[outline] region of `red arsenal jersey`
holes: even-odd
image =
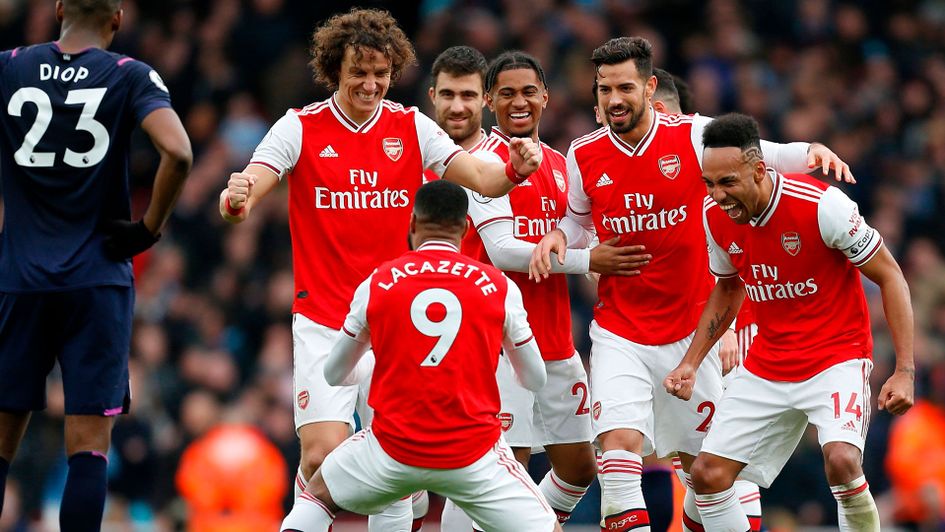
[[[495,374],[501,346],[521,346],[532,339],[519,291],[498,269],[460,254],[451,244],[429,241],[415,250],[382,265],[357,290],[342,332],[356,338],[368,331],[376,360],[368,403],[376,410],[372,428],[384,450],[397,461],[411,466],[443,469],[465,467],[481,457],[498,440],[500,400]]]
[[[744,281],[758,333],[750,348],[745,367],[754,374],[770,380],[795,382],[805,380],[834,365],[848,360],[871,357],[872,341],[867,305],[857,267],[869,261],[882,246],[882,238],[860,215],[856,204],[838,189],[801,174],[781,176],[769,169],[773,190],[769,206],[746,225],[737,225],[710,199],[706,198],[704,214],[712,272],[721,278],[737,275]]]
[[[440,176],[454,156],[462,151],[433,121],[417,110],[384,100],[370,118],[360,126],[346,116],[332,98],[300,109],[291,109],[275,124],[256,150],[250,164],[261,165],[288,179],[290,223],[296,296],[293,311],[336,330],[342,325],[354,290],[382,261],[393,259],[407,250],[408,225],[414,194],[424,181],[424,168]]]
[[[463,253],[484,262],[491,263],[478,231],[499,221],[511,221],[512,237],[536,245],[546,233],[556,228],[566,210],[568,197],[565,160],[562,154],[542,142],[542,162],[538,170],[502,198],[487,198],[479,194],[470,192],[469,215],[475,229],[468,233],[462,244]],[[537,284],[528,279],[528,273],[504,271],[520,288],[531,326],[543,358],[548,361],[569,359],[574,353],[567,277],[558,273]],[[474,153],[479,157],[490,161],[506,163],[509,158],[509,137],[494,127],[488,141]]]
[[[651,128],[635,147],[626,143],[606,127],[573,142],[568,155],[568,172],[571,183],[570,209],[578,216],[591,215],[600,242],[619,236],[619,245],[644,245],[653,259],[635,277],[601,276],[598,290],[599,301],[595,308],[595,319],[605,329],[639,344],[660,345],[674,342],[692,334],[714,281],[702,266],[708,263],[700,212],[706,194],[693,139],[694,117],[686,115],[666,115],[655,112]],[[700,118],[700,129],[708,119]]]

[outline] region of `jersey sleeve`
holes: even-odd
[[[864,218],[859,212],[858,205],[838,188],[831,186],[825,190],[818,205],[818,223],[824,243],[829,247],[842,251],[854,266],[859,267],[867,263],[879,250],[884,242],[878,231],[868,225]]]
[[[441,178],[447,167],[458,154],[465,151],[454,143],[450,138],[435,122],[417,109],[414,113],[416,129],[424,168],[431,170]]]
[[[361,283],[355,291],[351,303],[349,312],[344,321],[341,332],[345,335],[353,339],[362,343],[368,343],[370,335],[366,314],[370,292],[370,286],[374,276],[373,272],[366,280]]]
[[[119,69],[127,69],[127,75],[130,82],[129,102],[132,107],[137,123],[141,122],[150,113],[158,109],[171,107],[171,101],[169,91],[159,74],[147,64],[129,58],[126,63],[119,62]]]
[[[506,278],[507,286],[505,305],[504,338],[504,344],[518,347],[524,345],[534,338],[534,336],[527,320],[527,314],[523,304],[522,294],[520,290],[511,279]]]
[[[298,116],[295,111],[291,109],[274,124],[255,150],[249,164],[263,166],[275,173],[280,179],[294,168],[300,156],[302,140],[302,126]]]
[[[712,234],[708,220],[708,207],[703,212],[703,220],[708,248],[709,260],[709,268],[711,273],[718,278],[725,278],[737,276],[737,270],[732,263],[726,250],[720,247]]]
[[[584,189],[583,178],[572,146],[569,150],[566,159],[567,178],[569,183],[568,206],[565,217],[559,222],[558,227],[566,235],[569,248],[578,248],[587,247],[593,239],[595,231],[591,214],[591,202]]]

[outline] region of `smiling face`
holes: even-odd
[[[367,120],[373,114],[388,91],[391,81],[391,61],[379,51],[369,48],[360,48],[360,55],[354,46],[347,46],[340,70],[338,85],[338,103],[347,116],[359,124]]]
[[[484,106],[483,83],[481,74],[470,74],[458,76],[454,76],[446,72],[440,72],[434,82],[434,86],[430,88],[429,94],[434,105],[436,122],[450,137],[457,144],[462,145],[467,140],[478,134],[482,123],[482,110]]]
[[[703,156],[703,178],[710,196],[735,223],[746,224],[754,217],[762,213],[769,203],[772,190],[771,180],[767,178],[765,164],[760,157],[760,150],[753,148],[744,151],[737,147],[719,147],[717,148],[705,148]]]
[[[609,65],[605,63],[599,67],[597,74],[597,103],[604,119],[615,133],[620,134],[631,132],[642,123],[648,123],[642,119],[649,114],[649,104],[656,86],[656,78],[652,76],[645,80],[639,73],[633,60],[628,60],[621,63]]]
[[[542,112],[548,101],[548,93],[535,70],[528,68],[516,68],[498,72],[492,91],[487,97],[487,103],[496,116],[496,121],[501,131],[509,136],[520,137],[529,137],[537,141],[537,132]]]

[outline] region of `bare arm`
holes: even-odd
[[[254,206],[274,188],[279,182],[278,176],[268,168],[258,165],[250,164],[241,172],[232,173],[228,182],[228,187],[221,192],[219,202],[219,211],[223,219],[231,223],[239,223],[245,220]]]
[[[711,293],[701,316],[692,341],[682,361],[664,380],[664,386],[667,392],[687,401],[691,396],[695,381],[696,371],[709,351],[720,339],[734,320],[745,297],[744,285],[738,276],[719,278]]]
[[[879,408],[887,410],[893,414],[902,414],[912,406],[914,399],[914,321],[909,289],[900,268],[884,245],[875,256],[860,267],[860,271],[880,287],[885,317],[891,333],[896,356],[896,367],[893,374],[882,387],[878,400]]]
[[[160,156],[160,162],[155,177],[150,202],[143,218],[146,228],[154,234],[158,234],[169,216],[183,186],[185,179],[189,173],[193,160],[190,141],[178,116],[171,108],[162,108],[149,113],[141,123],[142,129],[147,133]]]
[[[511,191],[514,186],[536,170],[541,162],[541,147],[530,139],[512,138],[509,146],[510,160],[508,165],[483,161],[465,152],[458,153],[447,167],[442,177],[488,197],[500,197]]]

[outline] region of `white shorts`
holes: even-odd
[[[544,445],[590,442],[592,438],[590,418],[590,400],[587,382],[587,374],[579,354],[575,352],[571,358],[558,361],[546,361],[547,383],[537,392],[531,392],[516,382],[511,363],[506,355],[500,357],[496,373],[502,404],[499,416],[504,432],[504,437],[512,448],[531,447],[536,451],[541,451]]]
[[[672,344],[653,346],[637,344],[602,328],[594,321],[589,329],[592,342],[590,382],[592,401],[592,420],[595,437],[614,429],[634,429],[644,435],[643,456],[655,451],[660,458],[676,451],[697,456],[722,394],[721,362],[718,357],[718,345],[713,347],[698,370],[692,398],[688,401],[683,401],[667,393],[663,386],[663,381],[682,359],[692,339],[693,334]]]
[[[501,437],[492,448],[473,464],[459,469],[432,469],[409,466],[396,461],[383,450],[372,431],[368,429],[357,433],[341,444],[326,457],[320,470],[333,500],[339,507],[360,514],[376,514],[394,502],[416,491],[427,489],[450,499],[486,530],[501,532],[536,531],[543,532],[553,530],[556,522],[555,515],[523,467],[515,460],[510,448]]]
[[[304,425],[316,422],[333,421],[348,423],[353,429],[355,425],[353,416],[359,391],[359,386],[330,386],[324,378],[323,368],[339,331],[314,322],[303,315],[297,313],[293,315],[294,401],[294,414],[296,431]]]
[[[736,331],[738,360],[738,365],[725,375],[723,381],[724,387],[727,388],[744,365],[747,354],[751,344],[754,338],[757,334],[757,325],[753,323],[741,328]]]
[[[710,431],[704,442],[702,451],[747,464],[739,477],[766,488],[770,486],[794,451],[809,422],[816,427],[820,446],[830,442],[846,442],[863,450],[870,417],[870,393],[869,376],[873,364],[865,358],[837,364],[803,382],[780,382],[763,379],[743,369],[727,389],[721,402],[718,413]]]

